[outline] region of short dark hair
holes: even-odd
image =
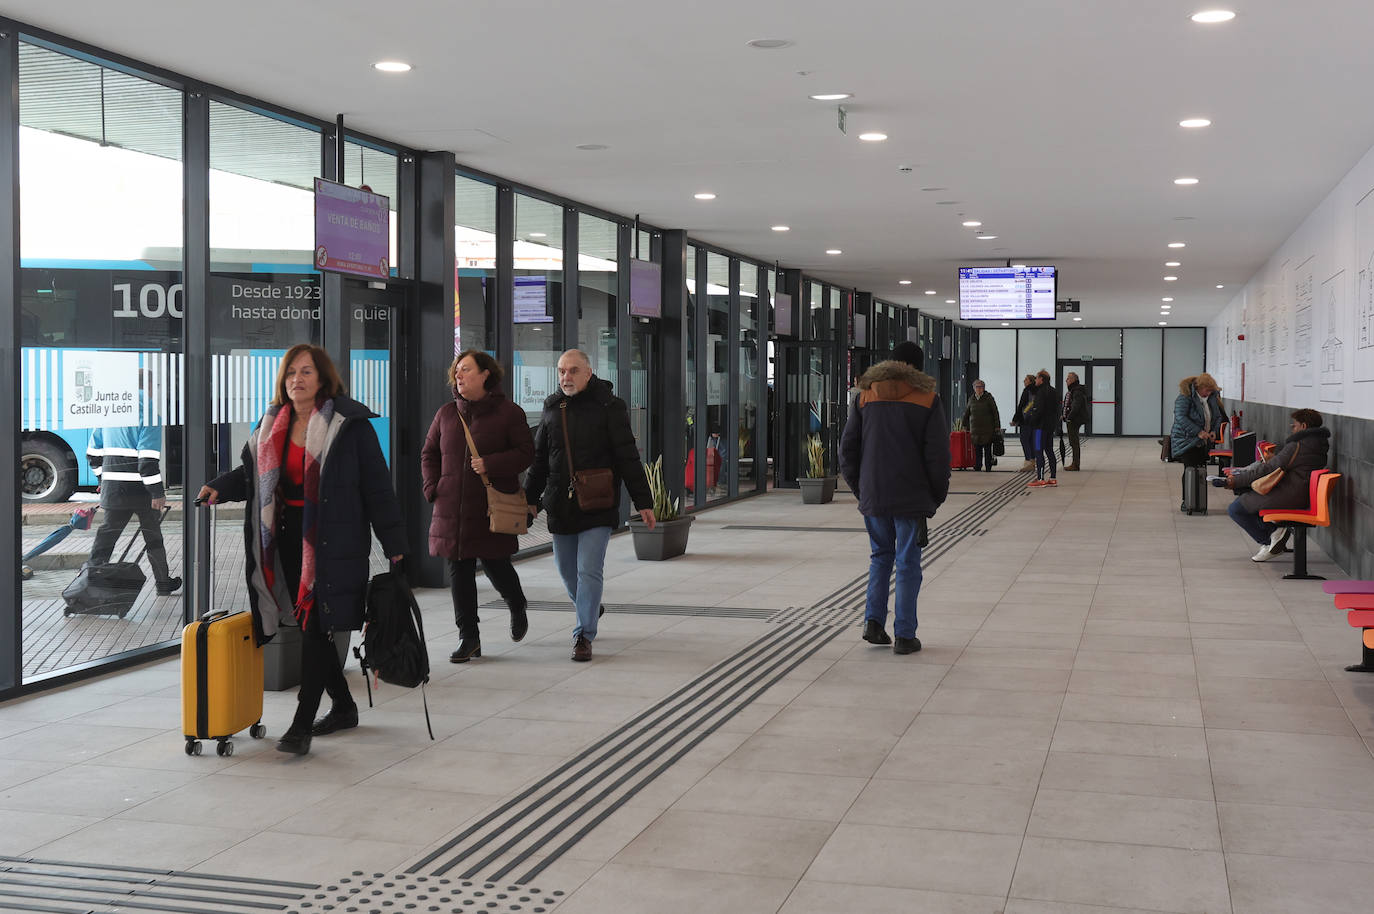
[[[1052,381],[1052,377],[1047,369],[1042,369],[1037,372],[1037,377],[1043,377],[1047,382]]]
[[[488,377],[484,384],[484,390],[491,391],[498,387],[503,377],[504,372],[499,362],[485,351],[474,349],[469,349],[459,354],[450,365],[447,374],[448,383],[451,388],[456,386],[456,372],[458,364],[465,358],[471,357],[480,371],[488,371]]]
[[[320,388],[316,400],[331,399],[345,392],[344,384],[327,351],[320,347],[307,343],[301,343],[293,346],[287,350],[280,364],[274,389],[275,393],[270,405],[281,406],[291,402],[285,387],[285,378],[288,367],[300,355],[306,352],[310,355],[320,380]]]
[[[889,359],[903,362],[919,370],[923,370],[924,364],[924,354],[919,345],[912,341],[900,341],[893,349]]]
[[[1291,413],[1291,418],[1295,421],[1304,425],[1308,428],[1314,428],[1321,427],[1323,423],[1322,415],[1317,411],[1312,409],[1305,408],[1296,410]]]

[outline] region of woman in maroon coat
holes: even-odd
[[[490,532],[485,489],[480,474],[485,473],[493,486],[504,492],[520,492],[520,474],[531,465],[535,449],[524,411],[506,398],[499,388],[503,372],[498,362],[485,352],[470,349],[457,357],[449,368],[448,380],[456,398],[439,409],[429,430],[421,455],[424,495],[434,505],[429,537],[430,554],[447,558],[451,579],[451,589],[460,643],[449,659],[456,664],[481,655],[477,608],[476,563],[480,558],[486,575],[510,608],[512,640],[521,641],[527,632],[526,599],[510,557],[517,551],[517,536]],[[465,419],[480,457],[471,454],[464,431]]]

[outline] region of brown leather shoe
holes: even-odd
[[[1067,471],[1079,471],[1080,469],[1079,465],[1076,463],[1068,465],[1063,468]]]
[[[592,648],[591,643],[585,637],[579,636],[575,641],[571,658],[575,662],[586,662],[592,660]]]

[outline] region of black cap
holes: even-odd
[[[900,342],[895,346],[891,354],[891,359],[904,362],[919,370],[924,370],[924,354],[918,344],[909,340]]]

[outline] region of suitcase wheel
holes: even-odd
[[[250,726],[249,731],[251,738],[256,739],[261,739],[265,737],[267,731],[265,726],[259,722]]]
[[[198,756],[202,754],[202,744],[199,740],[187,738],[185,745],[185,753],[189,756]]]
[[[217,755],[224,757],[232,756],[234,752],[234,746],[232,742],[226,739],[218,741],[216,749]]]

